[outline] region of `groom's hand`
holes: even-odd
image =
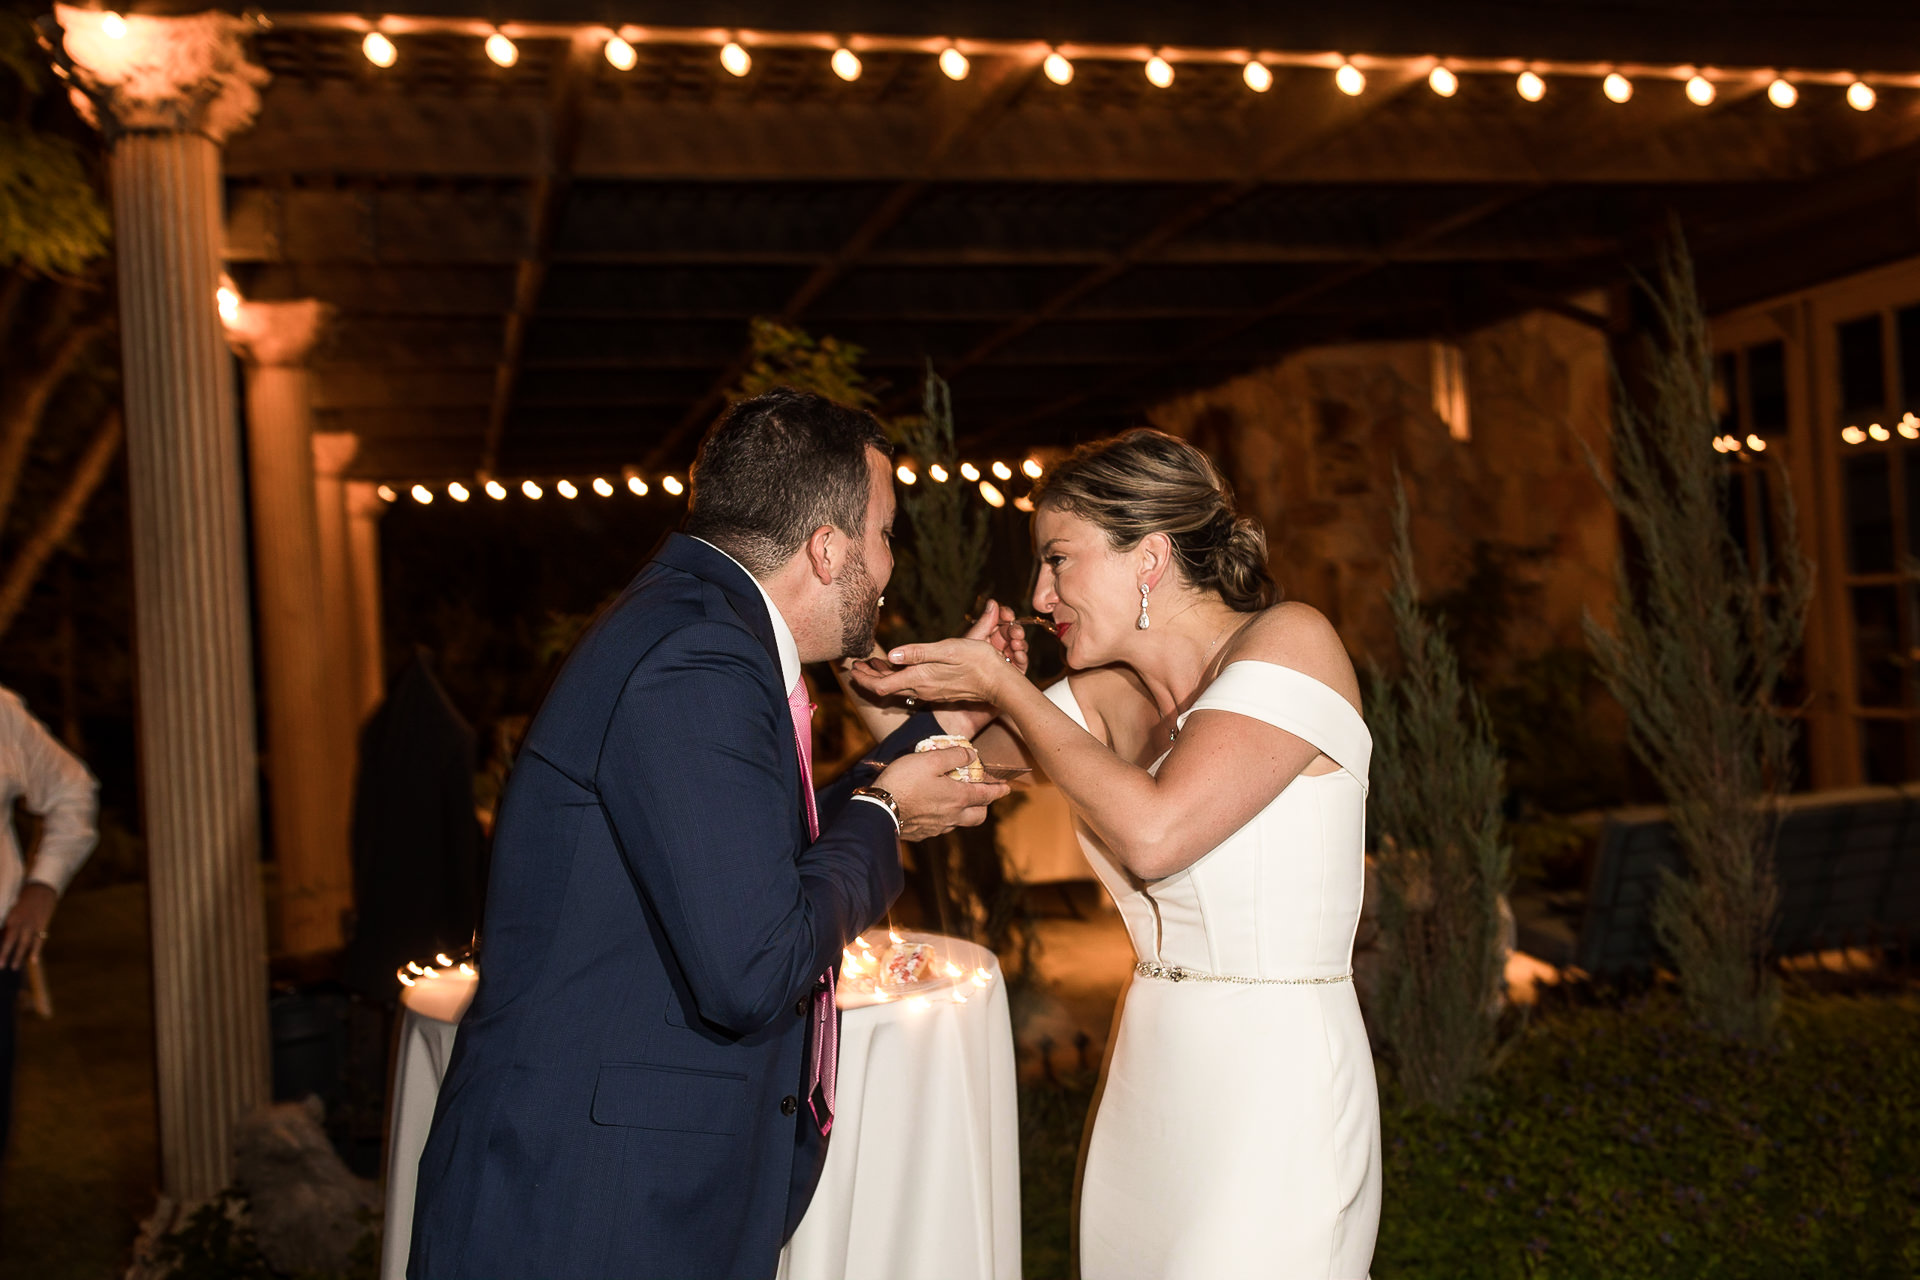
[[[949,771],[968,765],[975,753],[962,746],[904,755],[887,766],[873,784],[891,793],[899,807],[902,839],[925,840],[961,826],[977,826],[984,821],[988,806],[1011,790],[1003,782],[960,782],[946,776]]]

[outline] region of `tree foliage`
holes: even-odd
[[[49,108],[49,75],[32,24],[22,10],[10,6],[0,10],[0,120],[0,267],[22,267],[39,274],[78,275],[106,252],[109,234],[108,215],[91,171],[88,154],[70,130],[48,125],[59,118],[60,107]]]
[[[1410,1101],[1451,1108],[1486,1068],[1496,1041],[1504,932],[1499,899],[1508,887],[1510,856],[1503,824],[1504,769],[1485,705],[1464,678],[1442,621],[1420,607],[1405,488],[1397,485],[1393,585],[1388,594],[1402,668],[1396,678],[1374,669],[1369,699],[1374,742],[1372,804],[1380,838],[1376,861],[1383,970],[1373,1008],[1375,1028]]]
[[[1778,896],[1771,866],[1776,823],[1771,799],[1788,788],[1794,724],[1776,708],[1775,693],[1801,642],[1810,590],[1810,568],[1796,548],[1790,487],[1772,485],[1782,504],[1778,563],[1769,562],[1763,545],[1750,554],[1735,540],[1724,514],[1725,462],[1708,447],[1718,430],[1710,332],[1696,292],[1690,258],[1676,235],[1654,280],[1645,284],[1656,327],[1640,342],[1638,389],[1616,374],[1617,415],[1612,478],[1588,455],[1620,516],[1631,545],[1618,567],[1618,608],[1612,631],[1589,620],[1587,629],[1603,678],[1629,717],[1630,743],[1665,791],[1685,873],[1667,875],[1653,910],[1656,933],[1677,968],[1692,1013],[1727,1036],[1759,1042],[1769,1035],[1779,1006],[1778,981],[1766,964]]]

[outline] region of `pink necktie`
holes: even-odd
[[[812,1052],[808,1066],[807,1087],[808,1103],[821,1134],[829,1134],[833,1121],[835,1075],[837,1070],[837,1017],[834,970],[830,969],[818,981],[812,1009]],[[811,707],[803,679],[798,679],[790,692],[788,700],[800,765],[809,835],[813,840],[819,837],[819,824],[812,778]]]

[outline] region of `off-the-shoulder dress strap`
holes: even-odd
[[[1265,661],[1244,659],[1229,663],[1178,721],[1182,728],[1190,715],[1202,710],[1221,710],[1252,717],[1296,735],[1318,748],[1366,788],[1372,747],[1371,735],[1361,715],[1347,699],[1326,684],[1298,670]]]

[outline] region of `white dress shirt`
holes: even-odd
[[[736,564],[754,583],[765,603],[771,620],[781,671],[782,687],[789,692],[801,680],[802,666],[797,647],[797,642],[788,624],[773,599],[756,577],[727,552],[704,539],[695,538]],[[898,832],[899,822],[892,809],[876,797],[855,795],[851,799],[876,806],[889,815]]]
[[[0,914],[12,909],[24,881],[38,882],[62,893],[96,844],[97,783],[85,766],[27,711],[20,697],[0,687],[0,889]],[[27,809],[43,818],[42,834],[31,867],[26,867],[11,817],[16,799],[24,800]]]

